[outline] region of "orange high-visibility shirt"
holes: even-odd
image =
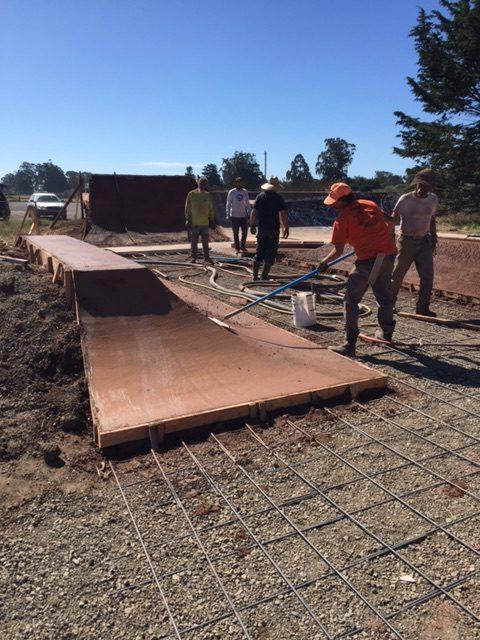
[[[333,225],[332,244],[351,244],[359,260],[374,258],[380,253],[391,255],[396,253],[396,247],[389,224],[385,221],[383,213],[375,203],[371,201],[359,199],[341,211]]]

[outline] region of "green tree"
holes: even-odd
[[[369,178],[361,176],[356,176],[349,180],[349,184],[354,191],[365,192],[369,192],[375,189],[380,188],[380,184],[377,178]]]
[[[393,150],[402,157],[414,159],[419,166],[427,165],[436,170],[444,190],[444,200],[455,209],[477,206],[480,200],[480,0],[439,0],[441,9],[428,12],[420,8],[416,24],[410,34],[415,43],[418,69],[416,78],[408,77],[407,81],[416,100],[422,103],[423,108],[429,119],[416,118],[399,111],[395,112],[400,130],[401,145]]]
[[[202,171],[202,175],[207,178],[209,182],[209,186],[212,188],[220,188],[222,185],[222,181],[216,164],[208,164],[204,166]]]
[[[304,185],[309,184],[313,182],[313,178],[310,171],[309,167],[302,154],[297,154],[294,158],[289,169],[286,174],[286,179],[293,184]]]
[[[379,187],[382,188],[392,186],[396,186],[404,183],[402,176],[393,173],[388,171],[375,171],[375,179],[379,183]]]
[[[185,177],[186,176],[196,179],[196,177],[193,171],[193,167],[189,165],[189,166],[186,167]]]
[[[316,164],[315,169],[316,174],[325,182],[332,182],[345,180],[347,177],[347,170],[352,161],[356,146],[341,138],[328,138],[324,140],[325,150],[319,154]]]
[[[250,190],[256,190],[265,179],[261,171],[258,163],[254,154],[239,151],[235,151],[233,157],[229,158],[223,158],[221,171],[225,187],[229,188],[233,188],[235,178],[239,176],[243,178],[246,188]]]
[[[4,191],[9,194],[14,194],[15,174],[13,173],[10,173],[6,174],[1,178],[0,183],[3,184]]]
[[[49,161],[36,165],[37,185],[44,191],[58,193],[62,193],[68,189],[68,181],[62,169],[58,165],[53,164],[51,160],[47,160]]]

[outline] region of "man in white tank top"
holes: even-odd
[[[433,284],[434,273],[433,256],[437,240],[435,216],[437,212],[438,198],[432,191],[433,183],[431,170],[424,170],[417,173],[412,182],[414,190],[400,197],[394,209],[393,215],[395,224],[400,224],[400,235],[398,241],[398,252],[392,278],[392,296],[396,299],[404,278],[412,263],[414,263],[420,279],[419,293],[416,308],[417,314],[431,316],[436,316],[429,308]]]

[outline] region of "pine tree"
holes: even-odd
[[[429,165],[437,171],[444,191],[443,199],[452,209],[478,207],[480,203],[480,0],[440,0],[441,9],[429,12],[419,9],[417,22],[410,35],[414,39],[418,60],[417,78],[408,77],[407,81],[416,100],[422,103],[425,113],[432,116],[426,120],[409,116],[402,112],[394,112],[401,129],[399,136],[403,145],[393,150],[402,157],[414,159],[417,165]]]

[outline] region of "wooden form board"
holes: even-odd
[[[304,404],[341,395],[349,389],[355,397],[361,390],[386,387],[386,377],[364,366],[246,314],[236,320],[233,333],[207,319],[207,312],[218,317],[226,314],[232,307],[173,283],[164,284],[149,270],[101,249],[96,249],[124,261],[126,268],[110,268],[111,261],[96,254],[100,269],[92,268],[91,256],[83,246],[79,256],[69,255],[79,245],[56,243],[57,255],[49,254],[54,244],[37,241],[35,246],[44,258],[47,267],[62,257],[72,270],[77,315],[81,326],[82,346],[97,444],[101,447],[147,438],[152,427],[160,434],[197,427],[221,421],[244,417],[254,418],[266,411]]]

